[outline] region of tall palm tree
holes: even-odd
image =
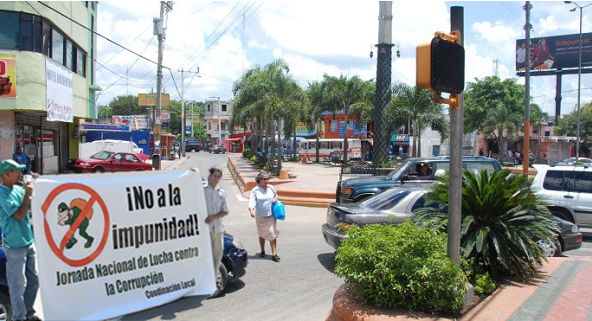
[[[404,83],[396,83],[393,88],[393,96],[390,104],[387,108],[387,121],[388,127],[392,130],[406,124],[411,120],[413,127],[414,136],[412,150],[412,154],[417,157],[421,156],[421,133],[423,129],[429,126],[440,133],[441,141],[447,138],[449,133],[449,124],[442,105],[438,104],[433,101],[433,96],[429,91],[421,89],[416,86],[412,87]]]
[[[333,112],[334,116],[338,111],[343,111],[345,115],[345,126],[343,162],[347,162],[348,147],[347,138],[348,116],[351,108],[357,105],[371,105],[374,100],[367,100],[374,97],[368,91],[372,88],[371,84],[372,80],[364,81],[357,75],[350,78],[343,75],[336,77],[325,74],[323,82],[325,83],[327,92],[326,91],[327,105],[328,109]]]
[[[306,93],[309,102],[306,114],[306,121],[309,131],[315,130],[316,136],[316,163],[320,162],[319,151],[319,134],[323,117],[322,113],[327,110],[326,93],[326,86],[324,82],[315,81],[311,83],[310,82]]]

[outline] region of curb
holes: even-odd
[[[287,205],[327,208],[329,204],[335,201],[336,197],[335,192],[307,190],[298,190],[277,188],[278,185],[282,185],[290,181],[273,181],[272,184],[276,187],[278,195],[282,197],[282,202]],[[236,184],[244,195],[255,187],[258,184],[239,170],[233,157],[228,157],[227,166]],[[249,194],[244,196],[248,198]]]

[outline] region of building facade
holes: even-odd
[[[17,147],[21,147],[30,157],[32,170],[44,174],[56,174],[64,171],[69,158],[78,157],[78,124],[85,119],[96,118],[95,92],[101,89],[94,85],[96,48],[96,31],[97,2],[13,2],[0,2],[0,110],[0,159],[11,158]]]
[[[210,138],[210,144],[214,145],[217,144],[222,144],[222,140],[229,138],[230,133],[229,128],[230,120],[232,115],[233,101],[231,100],[206,100],[205,102],[204,111],[207,133]]]

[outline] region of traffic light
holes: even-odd
[[[417,87],[424,89],[428,89],[437,93],[441,93],[460,94],[464,89],[465,61],[465,56],[464,47],[454,40],[456,36],[449,36],[442,33],[436,33],[437,36],[432,39],[431,43],[425,43],[417,46],[417,61],[416,65],[417,77]]]

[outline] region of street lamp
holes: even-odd
[[[219,137],[218,144],[222,144],[221,139],[222,141],[221,128],[221,110],[220,97],[209,97],[212,98],[217,98],[218,100],[218,129]]]
[[[579,157],[580,132],[580,110],[581,88],[581,72],[582,50],[582,15],[583,9],[591,5],[592,3],[585,6],[581,6],[575,2],[571,1],[563,1],[567,4],[572,4],[576,6],[569,11],[574,13],[579,7],[580,11],[580,31],[579,36],[580,34],[579,41],[579,57],[578,80],[578,96],[577,101],[578,99],[577,106],[577,125],[576,156],[576,161],[578,161]]]

